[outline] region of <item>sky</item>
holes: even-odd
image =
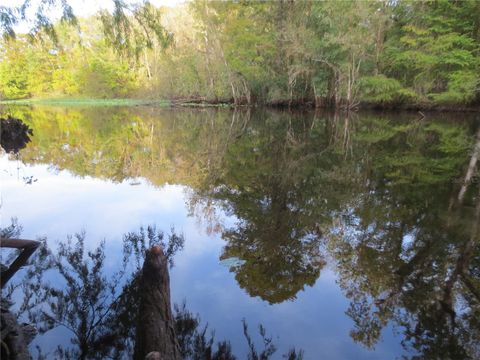
[[[74,13],[77,17],[84,17],[92,15],[98,11],[104,9],[110,10],[113,9],[113,1],[109,0],[67,0],[67,1],[73,9]],[[189,0],[149,0],[150,3],[158,7],[161,6],[173,7],[186,2]],[[7,0],[5,4],[1,4],[2,6],[15,7],[22,5],[25,0]],[[28,23],[24,22],[19,24],[15,27],[15,31],[20,33],[29,31],[29,27]],[[34,12],[41,0],[31,0],[31,10],[28,16],[32,16]],[[52,10],[51,19],[60,18],[61,12],[58,5],[56,9]],[[143,1],[141,0],[125,0],[132,3]],[[60,0],[56,1],[60,4]]]

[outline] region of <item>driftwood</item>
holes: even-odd
[[[23,250],[19,255],[12,263],[9,267],[4,270],[2,269],[0,281],[1,285],[1,288],[3,288],[11,278],[27,261],[32,254],[33,254],[40,244],[40,242],[31,240],[13,239],[0,238],[0,247],[11,248],[18,248]]]
[[[0,306],[1,342],[1,359],[10,360],[22,360],[31,359],[28,349],[28,345],[33,339],[37,333],[35,328],[28,324],[18,324],[16,316],[9,311],[10,304],[7,300],[2,298]],[[40,244],[38,241],[0,238],[0,247],[24,249],[9,267],[2,268],[0,280],[2,289],[11,278],[27,261],[29,257],[33,254]]]
[[[156,245],[149,250],[147,250],[141,278],[139,291],[140,295],[140,303],[136,337],[134,358],[139,360],[148,359],[174,360],[181,359],[181,356],[178,343],[176,338],[170,300],[169,275],[167,265],[167,260],[161,248]]]

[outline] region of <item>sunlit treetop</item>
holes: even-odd
[[[96,15],[100,19],[103,26],[103,31],[108,44],[124,56],[137,56],[143,48],[151,48],[155,42],[165,49],[171,41],[173,36],[160,24],[161,16],[161,10],[153,5],[148,1],[137,1],[111,0],[106,6],[112,10],[99,10]],[[35,1],[25,0],[17,6],[0,6],[0,32],[4,40],[15,39],[20,25],[28,24],[27,34],[32,41],[46,36],[54,42],[58,42],[54,23],[59,22],[79,28],[77,18],[83,14],[76,13],[67,0],[41,0]]]
[[[51,37],[56,41],[56,36],[53,24],[49,15],[54,9],[61,10],[61,14],[60,21],[74,25],[78,24],[72,8],[65,0],[41,0],[33,4],[31,0],[26,0],[16,7],[8,6],[0,6],[0,31],[4,39],[15,39],[16,35],[16,28],[20,23],[25,22],[29,23],[29,27],[28,34],[33,38],[42,31]],[[30,14],[33,9],[33,16]]]

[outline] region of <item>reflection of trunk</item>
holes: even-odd
[[[343,145],[342,143],[344,154],[345,159],[347,158],[349,150],[352,151],[351,148],[351,137],[350,120],[349,113],[347,113],[345,117],[344,126]]]
[[[330,132],[329,140],[329,144],[333,146],[339,146],[341,151],[344,155],[345,160],[347,157],[349,152],[353,155],[351,136],[352,131],[352,127],[350,119],[351,113],[346,111],[344,118],[340,112],[336,111],[333,116],[333,122],[330,122],[331,127],[329,128]],[[340,123],[343,122],[343,124]]]
[[[442,300],[442,305],[448,313],[449,312],[452,316],[452,323],[453,323],[455,314],[453,307],[453,289],[455,284],[459,278],[468,279],[468,267],[479,239],[478,234],[480,219],[480,191],[478,196],[474,220],[472,226],[470,238],[460,251],[459,255],[454,268],[449,277],[445,283],[444,296]],[[466,285],[478,299],[478,293],[469,281],[467,280]],[[477,142],[477,147],[478,149],[479,142]],[[478,158],[478,152],[476,148],[477,154]],[[472,165],[471,161],[470,165]]]
[[[475,172],[476,166],[477,163],[480,156],[480,128],[477,132],[477,139],[469,164],[463,183],[458,196],[458,200],[460,203],[462,202],[469,185]]]
[[[473,222],[471,234],[470,239],[465,246],[460,257],[458,261],[461,272],[461,276],[464,283],[473,295],[480,301],[480,288],[473,283],[468,272],[468,266],[470,262],[476,246],[480,240],[479,232],[480,228],[480,187],[479,191],[475,213],[475,217]]]
[[[143,359],[150,353],[158,353],[160,359],[181,359],[179,348],[176,338],[174,327],[174,322],[171,310],[170,300],[169,277],[167,266],[167,260],[162,250],[158,247],[154,247],[147,252],[145,261],[142,272],[142,276],[140,286],[140,304],[137,328],[134,359]]]

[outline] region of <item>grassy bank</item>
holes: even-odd
[[[165,107],[170,106],[170,101],[168,100],[127,99],[104,99],[82,98],[49,98],[47,99],[31,99],[9,100],[0,100],[0,105],[38,105],[61,106],[86,106],[90,107],[95,106],[137,106],[144,105]]]

